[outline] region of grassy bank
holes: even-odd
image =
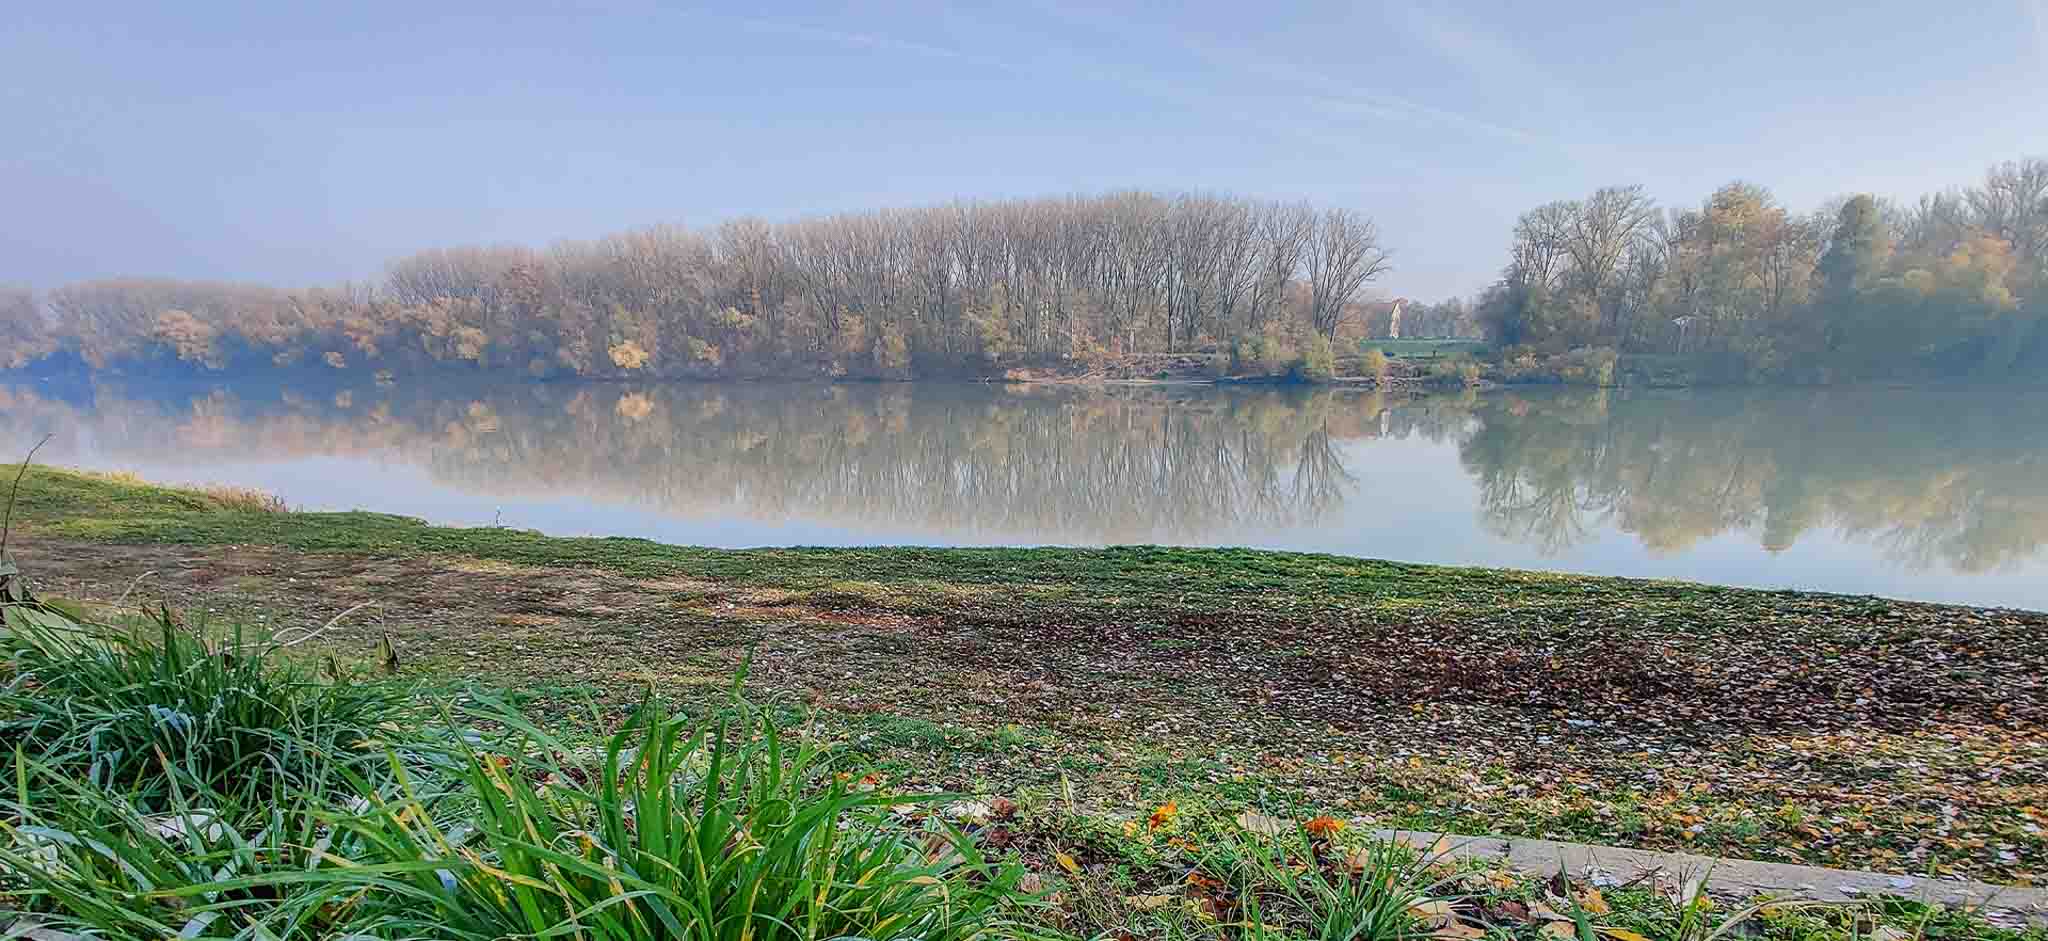
[[[1165,803],[1119,828],[1075,808],[1072,794],[952,795],[897,786],[808,711],[751,702],[743,669],[728,693],[682,711],[651,692],[619,721],[535,716],[475,687],[454,698],[396,677],[387,652],[378,675],[327,661],[316,678],[292,650],[308,634],[227,632],[186,624],[174,613],[83,612],[70,603],[35,597],[8,571],[0,616],[0,742],[11,755],[12,788],[0,797],[0,935],[50,941],[125,938],[576,938],[762,941],[1164,938],[1401,941],[1422,937],[1540,941],[1709,941],[1733,932],[1785,941],[1947,938],[2019,941],[2020,934],[1977,917],[1888,898],[1831,905],[1708,897],[1688,875],[1623,885],[1453,861],[1444,849],[1372,839],[1337,817],[1289,818],[1248,810],[1229,818]]]
[[[14,552],[51,594],[98,602],[162,596],[192,617],[305,628],[366,601],[372,604],[297,651],[346,663],[374,662],[387,635],[401,673],[452,694],[464,682],[510,689],[535,713],[569,720],[586,700],[600,704],[594,723],[618,720],[649,683],[685,704],[719,694],[749,654],[754,696],[812,711],[822,733],[896,786],[1055,800],[1089,823],[1084,864],[1172,862],[1181,849],[1145,837],[1147,816],[1169,802],[1196,818],[1228,819],[1249,807],[1302,819],[1328,813],[1351,824],[1552,837],[1746,857],[2026,883],[2048,879],[2048,617],[2038,614],[1658,582],[1397,564],[1327,556],[1226,550],[703,550],[621,539],[560,539],[501,529],[445,529],[380,514],[275,513],[252,503],[36,467],[21,490]]]

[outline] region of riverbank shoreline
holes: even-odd
[[[1905,873],[2037,884],[2048,867],[2048,687],[2048,615],[1839,596],[1232,549],[694,549],[633,539],[557,538],[501,528],[450,529],[377,513],[278,513],[249,498],[159,487],[124,478],[31,467],[21,489],[10,548],[45,593],[103,605],[123,596],[164,599],[194,618],[308,628],[366,602],[307,651],[360,663],[388,636],[410,676],[500,683],[555,709],[629,702],[650,684],[666,692],[716,691],[743,661],[766,695],[812,707],[910,783],[997,792],[1067,783],[1106,805],[1228,801],[1349,814],[1376,826],[1553,838]]]

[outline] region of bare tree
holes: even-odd
[[[1357,297],[1363,287],[1390,269],[1389,257],[1379,244],[1376,225],[1362,214],[1347,209],[1332,209],[1324,212],[1313,231],[1307,256],[1307,272],[1310,295],[1310,315],[1312,327],[1326,337],[1334,337],[1348,307]]]

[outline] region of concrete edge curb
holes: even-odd
[[[2015,927],[2025,924],[2048,927],[2048,889],[2011,886],[1956,880],[1939,880],[1869,872],[1533,839],[1478,837],[1420,831],[1382,829],[1373,832],[1378,839],[1404,842],[1426,849],[1442,845],[1441,852],[1458,859],[1481,859],[1533,874],[1565,871],[1578,878],[1608,878],[1625,883],[1660,871],[1669,875],[1706,874],[1706,890],[1719,896],[1747,898],[1762,894],[1834,902],[1890,896],[1977,910],[1992,923]]]

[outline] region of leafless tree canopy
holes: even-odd
[[[97,281],[58,288],[45,299],[52,322],[6,314],[16,359],[68,350],[91,364],[172,359],[206,370],[318,364],[344,369],[399,369],[441,364],[552,374],[813,374],[882,376],[985,370],[998,364],[1215,348],[1245,338],[1331,336],[1389,264],[1374,223],[1358,212],[1199,194],[1127,193],[855,213],[776,224],[744,218],[704,232],[664,225],[539,250],[518,246],[479,246],[432,250],[394,261],[380,284],[305,290],[153,280]]]

